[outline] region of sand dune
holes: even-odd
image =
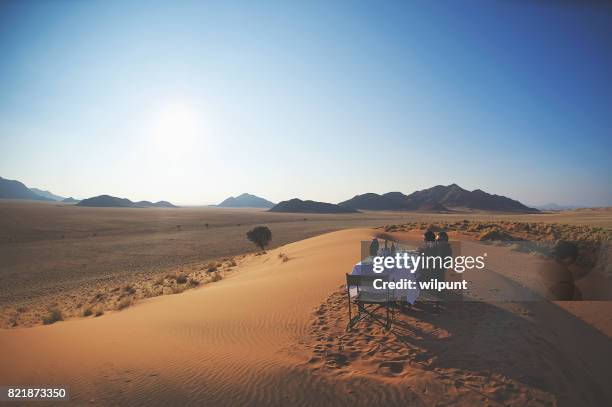
[[[338,294],[345,274],[359,258],[359,241],[371,238],[373,230],[361,229],[335,232],[284,246],[261,256],[250,256],[228,279],[177,295],[153,298],[125,310],[96,318],[82,319],[25,329],[0,330],[0,383],[21,384],[62,384],[70,386],[72,400],[100,404],[161,405],[165,404],[206,405],[407,405],[433,405],[437,402],[459,401],[465,404],[519,404],[599,405],[612,397],[608,387],[611,367],[609,338],[588,323],[554,304],[533,302],[530,309],[513,304],[503,307],[483,302],[437,315],[418,308],[403,316],[392,334],[366,326],[354,333],[353,344],[340,340],[346,322],[342,296]],[[343,353],[351,346],[358,352],[371,352],[370,358]],[[288,262],[278,256],[281,252],[287,255]]]

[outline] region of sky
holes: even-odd
[[[211,204],[247,191],[276,202],[294,197],[338,203],[364,192],[410,191],[454,183],[471,190],[478,188],[533,204],[612,205],[612,6],[597,2],[499,0],[462,2],[320,1],[289,2],[231,1],[22,1],[0,1],[0,176],[66,196],[82,198],[106,194],[137,200],[167,200],[179,204]]]

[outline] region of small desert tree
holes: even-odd
[[[265,248],[271,240],[272,234],[269,228],[265,226],[258,226],[247,232],[246,237],[252,242],[265,252]]]

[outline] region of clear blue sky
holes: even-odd
[[[21,1],[0,3],[0,176],[65,195],[82,198],[105,193],[132,199],[167,200],[184,204],[215,203],[230,195],[249,192],[277,201],[295,197],[337,202],[359,193],[415,190],[454,182],[466,188],[506,195],[530,204],[612,205],[612,6],[576,5],[569,1],[373,2],[203,2],[104,1]]]

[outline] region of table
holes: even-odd
[[[383,273],[374,273],[373,268],[372,260],[357,263],[353,268],[350,275],[374,275],[389,274],[389,281],[398,282],[403,279],[415,282],[415,289],[398,289],[390,290],[392,300],[397,301],[405,301],[413,305],[420,294],[420,291],[416,282],[418,270],[414,273],[405,268],[386,268]],[[352,287],[349,292],[352,297],[357,295],[357,291],[356,288]],[[408,251],[408,255],[409,259],[413,255],[418,257],[419,253],[415,251]],[[365,290],[379,291],[372,287],[368,287]]]

